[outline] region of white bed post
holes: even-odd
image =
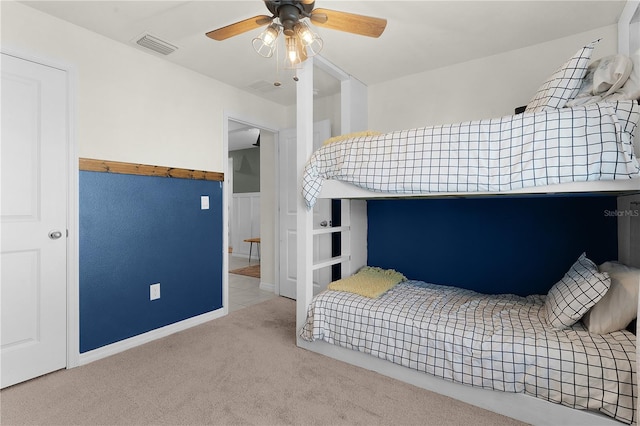
[[[297,74],[298,79],[297,86],[297,113],[296,117],[297,143],[297,153],[296,157],[297,171],[297,226],[296,232],[297,246],[297,257],[296,261],[297,269],[296,279],[297,283],[296,295],[297,301],[296,308],[296,330],[300,330],[304,324],[306,316],[306,310],[310,303],[313,296],[313,211],[306,207],[302,194],[302,179],[304,167],[312,153],[313,147],[313,58],[309,58],[302,63],[302,67]]]
[[[632,194],[634,195],[620,196],[617,199],[617,208],[619,216],[617,217],[618,225],[618,260],[622,263],[633,267],[640,268],[640,194]],[[636,334],[636,372],[640,371],[640,335]],[[640,318],[640,299],[638,302],[638,315]],[[640,408],[640,392],[638,395],[637,404]]]
[[[628,0],[618,20],[618,53],[629,56],[640,48],[640,0]],[[639,268],[638,259],[640,258],[638,241],[639,237],[637,227],[632,225],[632,218],[628,216],[618,217],[618,229],[619,261]],[[636,194],[636,196],[618,197],[618,210],[624,212],[632,212],[637,215],[635,207],[640,205],[640,195]],[[636,371],[640,371],[640,336],[636,333]],[[635,154],[640,156],[640,131],[636,127],[635,140]],[[640,407],[640,391],[637,398],[637,406]],[[638,313],[640,316],[640,299],[638,305]],[[634,225],[637,223],[637,217],[634,217]],[[632,236],[632,227],[636,234]],[[636,390],[640,388],[640,385],[636,385]],[[640,424],[637,420],[634,424]]]
[[[367,263],[367,227],[366,200],[351,200],[343,199],[341,209],[341,222],[343,226],[348,226],[348,231],[342,233],[342,252],[349,254],[349,259],[342,266],[342,277],[350,276]],[[341,133],[345,134],[360,131],[368,130],[368,99],[367,88],[362,82],[350,76],[341,82]]]
[[[313,63],[316,58],[310,58],[302,63],[302,68],[298,73],[297,92],[296,125],[298,146],[296,159],[298,174],[298,186],[297,232],[296,234],[297,242],[296,327],[297,331],[302,328],[306,319],[306,311],[313,297],[313,212],[307,209],[301,195],[302,191],[301,185],[304,166],[313,152],[313,67],[317,65],[341,81],[341,134],[367,129],[368,113],[368,105],[367,88],[363,83],[344,72],[319,55],[317,63]],[[342,226],[349,230],[342,232],[342,251],[349,259],[342,264],[342,276],[350,275],[366,264],[367,254],[367,221],[365,200],[342,200]]]
[[[628,56],[636,50],[640,48],[640,39],[637,35],[640,28],[640,0],[628,0],[622,12],[618,21],[618,53],[620,53]]]
[[[358,271],[361,267],[366,265],[367,261],[367,225],[366,200],[347,199],[343,199],[341,206],[341,214],[342,226],[348,227],[348,231],[342,232],[342,252],[349,255],[349,259],[342,263],[342,269],[341,273],[343,278],[351,275]]]

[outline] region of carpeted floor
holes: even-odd
[[[285,298],[276,298],[233,313],[229,315],[81,367],[57,372],[0,391],[1,404],[0,425],[11,425],[297,425],[516,425],[517,421],[299,348],[295,344],[295,302]]]
[[[260,264],[254,264],[256,265],[251,265],[229,271],[229,273],[233,274],[249,276],[255,278],[260,278]]]

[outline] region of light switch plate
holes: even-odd
[[[209,196],[201,196],[201,209],[204,210],[208,210],[209,208]]]
[[[155,300],[160,298],[160,283],[158,283],[150,285],[150,300]]]

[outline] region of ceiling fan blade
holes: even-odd
[[[319,8],[313,10],[310,17],[311,21],[318,26],[352,33],[372,37],[379,37],[383,32],[386,27],[387,21],[386,19],[372,17],[333,10]]]
[[[273,18],[266,15],[260,15],[231,24],[206,33],[206,36],[219,41],[226,39],[263,26],[271,22]]]

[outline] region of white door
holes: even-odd
[[[2,388],[66,367],[66,300],[67,158],[67,83],[66,72],[2,53],[1,134],[1,283],[0,287],[1,311],[0,383]]]
[[[297,143],[296,129],[287,129],[279,132],[279,151],[278,155],[279,171],[279,233],[279,259],[279,294],[289,298],[296,299],[296,279],[297,273],[296,252],[296,219],[298,194],[297,187],[296,149]],[[331,234],[327,234],[314,237],[314,261],[331,258]],[[323,226],[323,222],[330,223],[331,217],[331,200],[321,200],[314,205],[314,229]],[[318,148],[331,135],[330,120],[324,120],[314,124],[313,139],[314,149]],[[331,268],[324,268],[314,271],[313,278],[315,292],[326,287],[331,280]]]

